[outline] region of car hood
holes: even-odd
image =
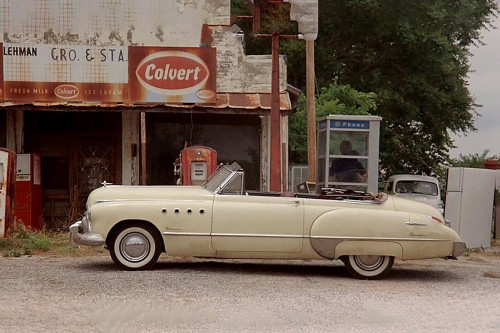
[[[214,194],[200,186],[137,186],[109,185],[97,189],[91,192],[87,201],[87,208],[99,202],[106,202],[120,200],[161,200],[165,199],[174,200],[212,200]]]

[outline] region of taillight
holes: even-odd
[[[443,223],[442,219],[438,218],[440,217],[432,216],[432,219],[440,223]]]

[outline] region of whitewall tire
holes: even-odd
[[[379,279],[383,277],[388,274],[392,267],[394,262],[394,257],[387,256],[369,255],[352,255],[343,257],[343,261],[349,273],[354,277],[360,279]]]
[[[151,268],[156,262],[161,252],[161,240],[156,231],[152,227],[146,226],[138,226],[128,225],[120,228],[114,232],[108,245],[112,259],[117,264],[123,268],[129,270],[145,270]]]

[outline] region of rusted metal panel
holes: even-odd
[[[14,220],[14,208],[16,167],[16,157],[15,153],[6,149],[0,148],[0,238],[7,237],[12,231]]]
[[[98,107],[107,108],[127,108],[125,109],[164,107],[175,107],[181,109],[203,108],[220,109],[240,109],[255,110],[259,109],[267,111],[271,110],[271,94],[241,94],[219,93],[216,96],[216,101],[215,105],[192,104],[186,104],[152,103],[142,104],[120,103],[106,104],[108,103],[100,103]],[[96,108],[96,105],[91,104],[64,102],[42,103],[44,102],[31,102],[33,103],[18,101],[20,102],[8,102],[0,103],[0,106],[7,107],[12,107],[30,105],[41,107],[60,106],[76,107],[85,109]],[[290,97],[288,93],[280,93],[280,111],[290,111],[292,108]],[[238,97],[231,97],[236,94]]]

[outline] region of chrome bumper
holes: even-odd
[[[73,248],[77,248],[81,245],[92,246],[100,246],[104,244],[105,240],[103,236],[99,234],[93,233],[81,233],[79,232],[82,222],[83,221],[78,221],[73,224],[69,227],[70,233],[70,244]]]
[[[466,245],[465,242],[454,241],[452,258],[456,259],[459,256],[463,255],[466,249]]]

